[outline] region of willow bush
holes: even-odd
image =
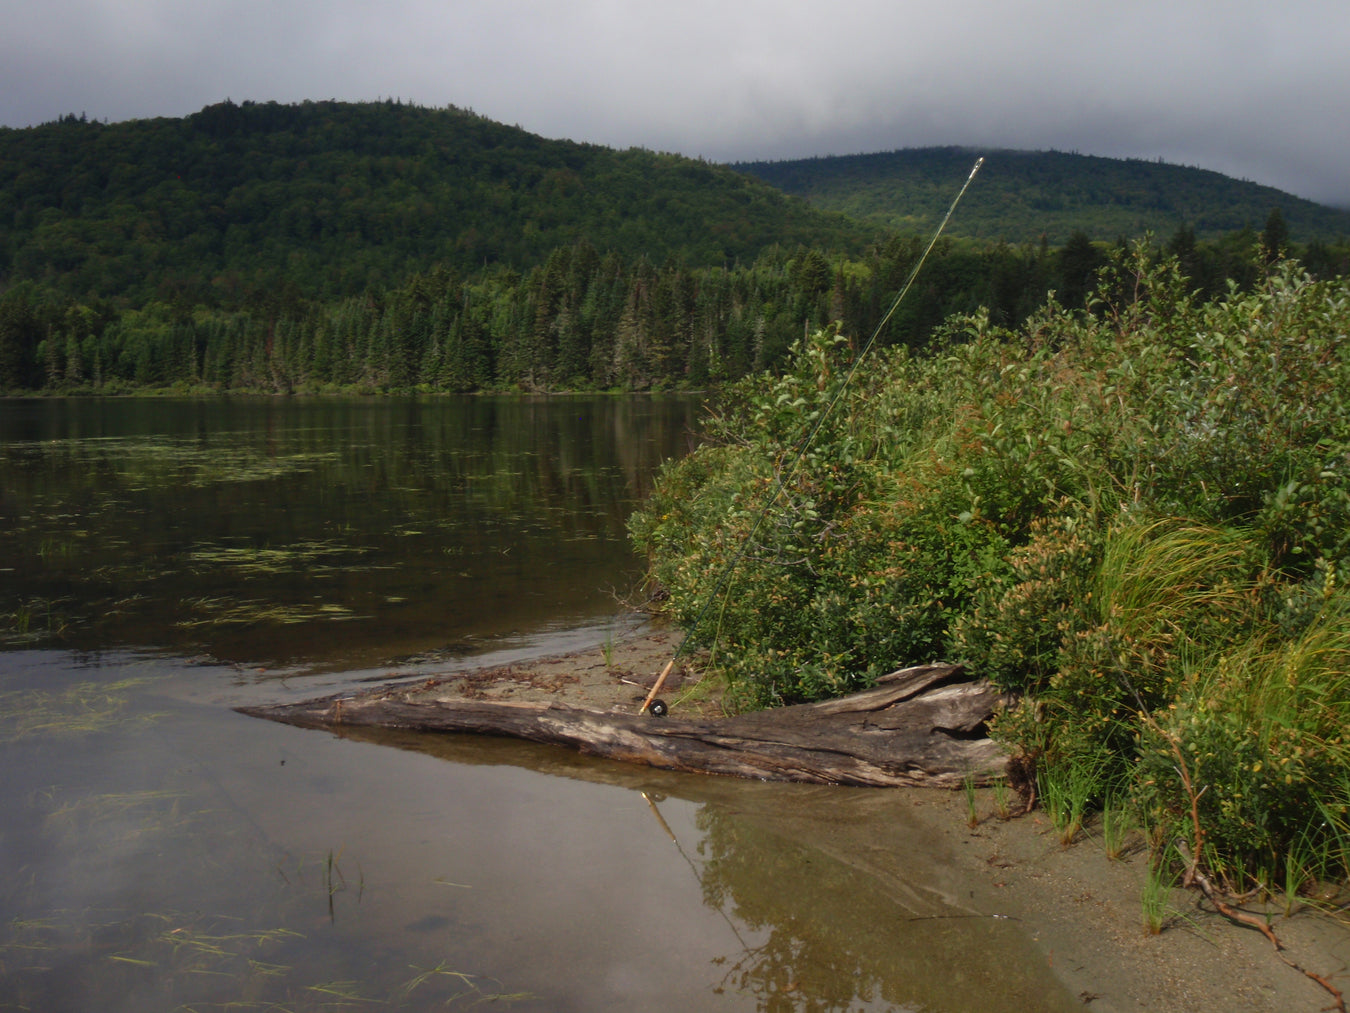
[[[1350,550],[1350,283],[1313,281],[1294,262],[1278,262],[1255,290],[1200,304],[1188,295],[1176,264],[1141,242],[1106,266],[1086,310],[1070,311],[1051,299],[1016,332],[993,327],[985,313],[950,319],[923,355],[895,349],[875,354],[850,375],[854,347],[835,332],[819,332],[795,345],[786,374],[751,378],[730,389],[710,417],[708,446],[663,470],[654,494],[629,525],[675,615],[726,676],[737,707],[762,706],[815,699],[854,690],[894,667],[938,659],[959,660],[1017,696],[993,729],[1012,749],[1051,768],[1087,767],[1105,787],[1125,785],[1158,831],[1196,840],[1210,866],[1238,878],[1275,867],[1296,851],[1319,869],[1350,856],[1350,768],[1340,729],[1350,723],[1350,619],[1334,579]]]

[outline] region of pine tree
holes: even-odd
[[[1289,232],[1279,207],[1275,207],[1270,213],[1266,221],[1260,240],[1265,262],[1270,264],[1287,255],[1290,241]]]
[[[1086,233],[1078,229],[1071,236],[1060,253],[1060,285],[1058,295],[1060,303],[1069,308],[1081,308],[1085,303],[1087,295],[1093,288],[1096,271],[1105,262],[1102,253],[1095,247]]]
[[[641,281],[634,283],[615,334],[613,370],[614,380],[626,389],[633,390],[644,389],[649,383],[646,360],[646,335],[641,313]]]

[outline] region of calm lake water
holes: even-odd
[[[631,622],[616,603],[634,590],[641,570],[625,543],[624,522],[661,462],[691,448],[697,404],[684,398],[0,401],[0,1010],[463,1010],[485,1003],[520,1010],[1053,1010],[1074,1008],[1018,926],[974,909],[902,793],[766,784],[668,774],[585,759],[560,750],[492,739],[305,731],[237,715],[235,704],[291,699],[601,641]]]

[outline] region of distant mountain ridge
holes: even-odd
[[[1211,239],[1246,228],[1259,231],[1273,209],[1279,208],[1294,241],[1329,240],[1350,237],[1350,211],[1327,207],[1257,183],[1236,180],[1210,170],[1139,159],[1119,159],[1054,151],[929,147],[859,155],[735,163],[731,165],[817,207],[900,232],[923,232],[938,221],[980,155],[986,161],[948,229],[951,235],[996,241],[1064,243],[1074,231],[1082,230],[1093,239],[1108,241],[1152,231],[1162,241],[1185,225],[1200,239]]]
[[[232,305],[338,299],[397,285],[434,267],[464,277],[492,267],[527,273],[560,249],[582,244],[627,262],[708,267],[751,263],[767,250],[810,248],[835,256],[860,257],[892,235],[927,235],[940,219],[979,153],[965,148],[911,149],[881,154],[725,165],[669,154],[547,139],[456,107],[436,109],[395,102],[234,103],[226,100],[189,116],[104,124],[70,116],[36,128],[0,129],[0,291],[26,281],[80,300],[111,299],[126,307],[159,300],[181,305]],[[984,168],[949,227],[950,236],[1062,245],[1076,229],[1107,242],[1152,230],[1161,242],[1185,223],[1201,240],[1261,225],[1278,206],[1294,242],[1350,236],[1350,214],[1201,169],[1049,152],[988,151]]]

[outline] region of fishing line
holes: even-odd
[[[913,266],[904,284],[889,308],[847,370],[843,381],[798,446],[788,467],[780,472],[775,486],[737,552],[721,571],[712,592],[690,627],[691,632],[699,628],[712,605],[717,600],[735,568],[746,555],[761,525],[796,471],[814,439],[847,389],[860,365],[907,294],[962,198],[984,162],[984,156],[980,156],[935,231],[923,253]],[[644,713],[656,697],[677,660],[683,655],[692,633],[686,633],[673,656],[656,680],[638,712]]]

